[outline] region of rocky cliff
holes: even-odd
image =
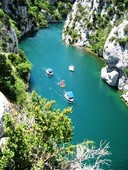
[[[109,85],[118,87],[118,88],[124,92],[123,96],[122,96],[128,103],[128,93],[127,95],[128,87],[128,20],[126,20],[124,19],[122,23],[117,26],[114,26],[114,27],[111,31],[105,43],[104,47],[104,51],[103,56],[106,62],[107,66],[101,69],[101,76]]]
[[[37,24],[35,22],[34,17],[30,16],[32,15],[28,13],[28,5],[27,1],[23,1],[11,0],[2,0],[2,7],[5,13],[9,15],[16,23],[17,28],[21,31],[21,36],[22,36],[30,32],[36,31],[37,29]]]
[[[72,10],[69,14],[65,23],[63,30],[62,38],[65,43],[74,45],[82,47],[89,47],[93,51],[99,56],[104,57],[107,66],[101,70],[101,76],[109,85],[117,87],[125,93],[127,93],[128,89],[128,18],[127,13],[128,5],[128,1],[120,1],[114,0],[116,1],[102,0],[76,0],[73,6]]]
[[[7,52],[12,52],[17,53],[18,51],[18,43],[17,36],[14,30],[9,21],[9,17],[0,9],[0,21],[1,19],[0,28],[0,51]]]
[[[14,21],[17,28],[19,29],[21,38],[27,34],[33,33],[33,32],[38,30],[41,27],[45,27],[47,26],[47,22],[57,22],[62,21],[62,18],[68,13],[71,8],[71,3],[75,0],[67,0],[63,2],[59,0],[54,1],[54,0],[39,1],[27,0],[19,1],[21,0],[1,0],[2,8],[7,15]]]

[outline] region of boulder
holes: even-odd
[[[105,80],[108,84],[112,86],[116,86],[118,82],[118,79],[119,75],[118,71],[109,69],[108,67],[103,67],[101,71],[101,78]]]

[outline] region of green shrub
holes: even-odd
[[[111,42],[112,42],[117,38],[113,36],[108,40]]]
[[[126,43],[126,38],[116,38],[116,41],[121,45],[119,46],[125,47]]]
[[[28,75],[28,74],[30,71],[31,67],[30,63],[26,61],[25,63],[21,63],[16,66],[16,71],[18,76],[22,78],[22,79],[27,81]]]
[[[107,10],[108,15],[110,16],[114,14],[114,8],[113,7],[109,7]]]
[[[39,10],[37,6],[29,6],[29,8],[28,12],[29,16],[33,18],[35,22],[35,24],[38,28],[46,26],[45,27],[47,26],[47,22],[45,17],[44,16],[40,11],[39,13]]]
[[[48,13],[53,14],[53,12],[55,9],[55,8],[50,2],[46,0],[44,3],[43,1],[42,8],[43,9],[48,12]]]
[[[128,24],[126,24],[124,28],[125,29],[123,29],[125,34],[128,34]]]
[[[2,49],[2,51],[6,51],[7,45],[7,43],[3,41],[1,45]]]
[[[78,3],[77,7],[80,13],[81,13],[85,10],[83,6],[79,3]]]
[[[25,85],[27,81],[27,77],[29,72],[30,72],[31,67],[29,62],[26,59],[24,54],[20,49],[19,55],[17,54],[12,53],[8,54],[0,54],[0,89],[9,99],[18,103],[19,103],[24,100],[26,91],[27,89],[27,85]]]
[[[16,99],[17,103],[21,105],[22,104],[23,104],[26,98],[26,93],[27,85],[25,85],[25,83],[21,80],[23,79],[17,78],[14,86],[16,94]]]
[[[62,18],[65,18],[71,9],[71,3],[67,3],[60,1],[59,0],[57,7],[58,10]]]
[[[113,0],[115,7],[117,5],[118,1],[119,0]]]
[[[124,70],[125,75],[128,77],[128,68],[127,66]]]
[[[122,17],[120,18],[116,21],[115,26],[117,27],[123,22],[124,18]]]
[[[5,15],[2,9],[0,9],[0,19],[3,19]]]
[[[46,18],[44,16],[40,11],[38,14],[38,18],[37,23],[39,24],[37,24],[39,28],[44,27],[46,27],[48,23],[47,22]]]
[[[117,6],[119,10],[120,11],[124,11],[124,3],[120,2],[119,3],[118,1]]]
[[[89,41],[91,46],[92,51],[93,51],[99,55],[100,56],[104,55],[103,54],[103,51],[104,45],[109,34],[111,30],[111,26],[107,26],[109,27],[106,27],[106,29],[101,29],[97,30],[97,32],[93,34],[89,37]]]
[[[9,18],[10,23],[16,34],[19,40],[21,36],[21,31],[17,28],[16,23],[14,20],[10,19]]]
[[[125,9],[128,9],[128,0],[124,0],[125,5]]]

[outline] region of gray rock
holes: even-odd
[[[128,69],[128,44],[127,40],[125,43],[125,39],[127,35],[128,37],[128,33],[126,33],[124,32],[124,28],[128,25],[128,21],[126,20],[125,20],[117,27],[115,26],[110,33],[106,41],[104,48],[104,55],[103,53],[104,59],[105,59],[108,66],[109,67],[116,69],[114,70],[119,70],[118,72],[122,73],[118,76],[118,85],[116,84],[119,89],[123,91],[127,91],[128,89],[128,78],[126,74],[124,74],[124,71],[127,67]],[[120,39],[124,40],[124,41],[123,45],[117,41]],[[101,73],[101,77],[103,77],[104,79],[103,72],[104,74],[104,69],[102,69]],[[105,81],[109,84],[111,83],[107,80]],[[109,70],[106,70],[107,73],[105,74],[110,74],[107,71]]]
[[[111,71],[108,67],[103,67],[101,71],[101,78],[105,80],[108,84],[112,86],[116,86],[118,82],[119,73],[115,70],[112,69]]]
[[[114,27],[110,33],[107,39],[104,47],[104,51],[103,56],[107,63],[110,67],[115,67],[122,70],[127,67],[128,67],[128,42],[124,43],[124,45],[120,45],[122,44],[118,42],[118,39],[125,39],[126,35],[127,37],[128,35],[124,33],[124,29],[125,27],[128,23],[127,19],[126,21],[125,19],[118,27]]]
[[[20,1],[16,3],[15,0],[2,0],[2,7],[5,12],[16,22],[21,32],[21,36],[23,36],[31,32],[33,32],[37,30],[38,30],[38,29],[35,23],[33,18],[29,16],[28,11],[28,6],[27,1],[22,1],[22,4]],[[17,4],[20,3],[20,5]]]
[[[4,131],[3,127],[4,119],[3,121],[4,117],[4,113],[6,112],[9,112],[10,110],[10,108],[9,103],[7,99],[1,91],[0,93],[0,137],[3,135]]]

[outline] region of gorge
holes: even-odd
[[[75,0],[64,1],[58,0],[41,1],[35,0],[1,0],[0,5],[0,78],[1,104],[0,128],[2,137],[3,135],[3,119],[5,112],[10,112],[13,118],[17,119],[17,114],[21,116],[21,110],[27,107],[27,103],[30,98],[28,91],[30,85],[32,90],[36,90],[43,97],[57,101],[55,106],[61,108],[70,106],[63,100],[63,91],[57,87],[58,80],[62,79],[66,79],[66,88],[74,89],[76,101],[73,107],[73,113],[70,117],[75,125],[74,137],[73,142],[77,143],[82,141],[86,138],[94,140],[98,143],[101,139],[110,141],[112,165],[112,169],[119,169],[127,170],[127,123],[128,119],[127,114],[127,108],[120,99],[120,93],[117,88],[123,92],[122,96],[127,104],[128,100],[128,18],[127,14],[128,4],[127,0],[120,1],[98,0]],[[54,67],[55,75],[51,80],[46,78],[43,74],[46,66],[50,66]],[[20,141],[13,140],[14,135],[25,131],[17,127],[12,129],[15,133],[10,136],[13,142],[8,146],[13,147],[14,151],[19,145],[15,142]],[[102,60],[87,53],[83,50],[72,46],[82,47],[83,48],[88,47],[100,57],[105,59],[106,66]],[[66,69],[69,64],[76,64],[76,71],[74,75],[68,73]],[[57,23],[62,21],[66,16],[70,10],[62,30],[62,24],[54,25],[49,25],[49,22]],[[8,104],[8,99],[13,108],[13,112],[4,106],[4,102]],[[38,111],[34,106],[32,111],[28,105],[29,111],[38,113]],[[7,153],[15,160],[15,155],[12,151]],[[28,56],[26,57],[23,51],[19,49],[19,41],[21,41],[20,46]],[[111,86],[115,88],[110,87],[101,80],[100,76]],[[61,41],[61,30],[63,41],[70,46],[64,45]],[[30,127],[27,132],[32,135]],[[33,36],[27,39],[24,37],[31,35]],[[28,79],[31,71],[30,84]],[[50,29],[39,29],[46,28],[49,26]],[[5,162],[2,160],[0,166]],[[61,69],[66,71],[61,72]],[[3,156],[1,160],[6,157]],[[49,107],[49,103],[46,105]]]

